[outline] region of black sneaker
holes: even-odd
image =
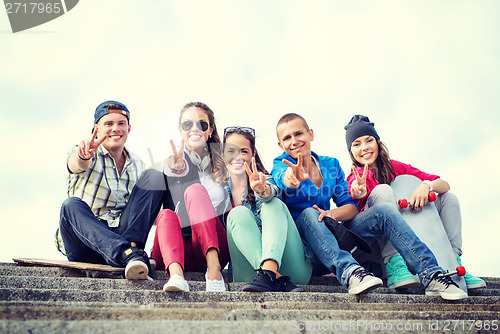
[[[148,279],[148,275],[151,271],[149,263],[149,258],[145,251],[136,247],[131,247],[122,252],[122,262],[125,267],[125,278],[129,280]]]
[[[278,285],[275,273],[268,270],[258,269],[258,274],[252,282],[248,283],[243,286],[242,291],[251,292],[274,292],[278,291]]]
[[[306,292],[306,290],[302,287],[298,286],[291,282],[290,277],[291,276],[280,276],[277,280],[278,290],[276,291],[285,292]]]

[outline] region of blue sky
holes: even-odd
[[[115,99],[124,102],[131,111],[132,130],[128,146],[150,164],[148,146],[156,162],[169,154],[168,138],[178,138],[175,122],[181,105],[190,101],[204,101],[215,111],[218,129],[234,124],[256,127],[258,146],[268,169],[279,152],[274,131],[275,123],[283,113],[296,112],[305,116],[316,134],[312,149],[320,154],[336,156],[347,173],[350,166],[343,127],[355,113],[370,116],[393,158],[438,175],[449,182],[461,201],[463,220],[463,262],[474,275],[500,276],[500,245],[497,241],[500,220],[495,210],[500,183],[496,171],[500,153],[498,95],[500,76],[499,3],[495,1],[201,1],[150,1],[86,0],[58,19],[26,31],[12,34],[6,13],[0,11],[0,150],[3,160],[0,170],[0,221],[2,227],[0,261],[10,261],[12,257],[62,258],[53,247],[53,235],[58,223],[60,205],[66,195],[66,155],[71,146],[89,136],[95,107],[104,100]]]

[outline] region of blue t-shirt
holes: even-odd
[[[284,176],[288,166],[281,161],[285,159],[295,164],[297,162],[291,157],[285,153],[273,160],[274,165],[271,173],[277,185],[283,190],[282,195],[283,202],[286,204],[294,220],[299,217],[302,211],[315,205],[324,210],[330,210],[330,199],[332,199],[338,208],[347,204],[354,204],[357,208],[357,203],[352,198],[348,190],[348,185],[343,171],[337,159],[332,157],[320,156],[313,152],[310,152],[319,164],[323,179],[320,189],[309,179],[301,182],[299,188],[288,188],[284,183]]]

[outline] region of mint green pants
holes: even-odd
[[[235,282],[250,282],[257,276],[256,271],[265,260],[271,259],[278,263],[278,272],[282,275],[290,276],[293,283],[298,284],[308,284],[312,271],[312,264],[305,261],[303,244],[294,222],[285,204],[276,197],[270,201],[262,204],[260,215],[262,223],[262,234],[258,228],[254,214],[247,207],[241,206],[233,208],[228,215],[227,222],[227,228],[228,242],[233,271],[233,278]]]

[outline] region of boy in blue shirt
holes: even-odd
[[[361,267],[348,251],[340,249],[336,239],[324,223],[323,218],[327,216],[337,221],[344,222],[345,226],[369,243],[385,234],[405,260],[417,273],[421,283],[426,289],[426,295],[438,295],[447,300],[455,300],[467,298],[467,294],[458,287],[449,276],[444,275],[434,256],[427,246],[419,240],[394,206],[382,204],[374,206],[360,213],[355,202],[350,196],[344,174],[337,159],[318,155],[310,149],[315,134],[303,117],[297,114],[285,114],[278,122],[276,129],[280,147],[285,152],[275,159],[272,175],[277,184],[283,191],[283,200],[288,207],[305,245],[307,260],[315,263],[313,274],[335,273],[341,284],[348,288],[348,292],[352,294],[366,293],[382,285],[382,281]],[[330,198],[338,207],[330,210]]]

